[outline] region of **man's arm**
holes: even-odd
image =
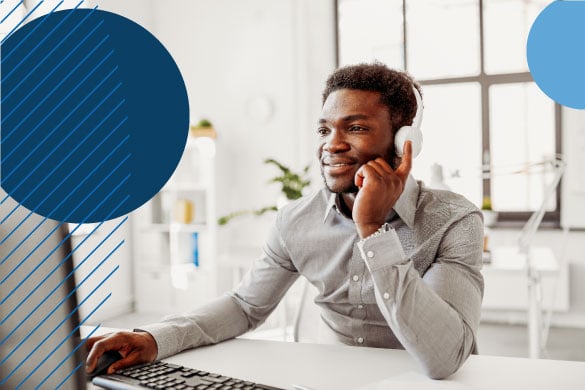
[[[263,255],[258,259],[237,288],[232,292],[219,297],[205,305],[190,312],[166,317],[161,322],[140,327],[136,333],[123,332],[89,339],[87,345],[91,351],[88,357],[87,364],[90,372],[100,355],[109,350],[119,350],[123,358],[115,364],[114,370],[135,364],[161,359],[187,349],[218,342],[238,336],[260,325],[274,309],[298,276],[298,272],[292,264],[282,240],[276,224],[271,230],[264,248]],[[141,345],[147,343],[146,347]]]
[[[394,229],[368,237],[359,244],[362,256],[373,278],[377,303],[388,324],[402,344],[420,363],[429,377],[436,379],[445,378],[457,370],[476,347],[476,336],[483,293],[483,279],[480,272],[482,261],[483,226],[479,212],[475,211],[467,214],[453,223],[444,234],[436,258],[422,278],[404,253]]]
[[[144,326],[140,328],[153,336],[157,343],[158,349],[157,359],[161,359],[187,349],[215,343],[238,336],[260,325],[275,308],[289,288],[299,275],[280,246],[280,239],[276,235],[278,231],[273,231],[265,246],[263,256],[255,262],[253,266],[233,292],[221,296],[207,304],[189,313],[169,316],[158,323]]]

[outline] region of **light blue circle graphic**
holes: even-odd
[[[164,46],[147,30],[130,20],[113,13],[92,9],[79,9],[54,12],[25,24],[2,43],[1,82],[1,170],[0,185],[11,197],[30,210],[56,220],[79,223],[97,222],[115,218],[128,213],[141,206],[160,190],[175,170],[186,145],[189,123],[189,105],[184,81],[176,64]]]
[[[585,109],[585,0],[580,1],[554,1],[541,11],[531,27],[527,43],[527,59],[530,71],[538,87],[548,96],[559,104],[576,109]]]

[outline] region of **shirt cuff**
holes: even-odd
[[[387,224],[384,224],[377,232],[359,241],[357,245],[362,258],[371,272],[396,264],[405,262],[407,259],[397,234],[396,231]]]
[[[176,345],[177,331],[173,326],[165,323],[153,323],[134,329],[134,332],[147,332],[153,337],[157,345],[157,355],[156,360],[160,360],[177,353],[178,352],[174,346]]]

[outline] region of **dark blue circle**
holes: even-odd
[[[1,161],[1,187],[12,197],[27,208],[52,219],[78,223],[96,222],[115,218],[128,213],[142,205],[160,190],[176,168],[186,144],[189,124],[189,105],[184,81],[176,64],[168,52],[156,38],[141,26],[117,14],[99,10],[78,9],[57,12],[37,19],[21,27],[2,44]]]
[[[585,109],[585,49],[582,42],[585,37],[585,1],[555,1],[542,10],[532,25],[527,42],[527,59],[530,71],[535,82],[544,93],[559,104],[576,109]]]

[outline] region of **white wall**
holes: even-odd
[[[279,191],[278,186],[265,184],[277,173],[274,167],[263,164],[264,158],[273,157],[298,169],[314,159],[310,138],[320,106],[320,89],[327,74],[333,69],[334,55],[333,48],[332,1],[256,0],[235,1],[231,0],[174,0],[153,2],[155,15],[154,32],[172,54],[182,72],[189,92],[192,122],[204,116],[213,122],[219,134],[217,142],[217,203],[220,216],[236,210],[255,208],[273,204]],[[219,230],[220,252],[228,245],[237,246],[261,243],[274,214],[264,217],[236,220]]]
[[[263,0],[234,2],[229,0],[209,1],[176,0],[171,2],[155,2],[156,34],[174,57],[183,74],[189,94],[192,122],[201,117],[210,119],[219,133],[217,143],[217,170],[218,216],[238,209],[260,207],[271,202],[277,194],[276,188],[268,188],[265,184],[271,173],[261,164],[264,158],[271,156],[284,161],[296,163],[299,145],[296,141],[297,120],[292,109],[294,105],[295,74],[293,53],[290,49],[294,44],[292,2]],[[219,242],[257,240],[263,229],[247,229],[243,232],[236,232],[232,225],[222,231]],[[272,113],[259,120],[250,112],[252,104],[262,101],[271,106]]]
[[[85,0],[86,8],[93,8],[96,6],[101,10],[112,12],[120,15],[134,21],[151,32],[152,32],[152,25],[154,18],[152,3],[156,0],[122,0],[124,1],[116,0]]]

